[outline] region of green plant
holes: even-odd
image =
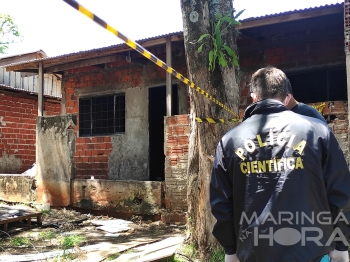
[[[225,259],[225,254],[224,250],[220,245],[212,254],[208,261],[209,262],[213,262],[224,261]]]
[[[195,244],[187,244],[182,246],[181,245],[180,252],[178,253],[185,255],[186,257],[193,258],[197,257],[198,253],[197,248]]]
[[[217,60],[221,66],[227,66],[227,62],[225,56],[226,52],[232,59],[233,64],[236,66],[240,65],[238,63],[237,57],[234,51],[222,41],[222,33],[226,31],[231,25],[241,25],[236,19],[241,15],[244,10],[238,12],[238,14],[233,17],[230,15],[236,10],[232,9],[224,15],[220,14],[216,15],[215,18],[210,20],[211,26],[211,34],[207,33],[202,35],[197,41],[198,43],[206,39],[210,39],[207,41],[200,45],[198,49],[198,53],[202,52],[203,46],[206,44],[211,44],[212,48],[209,53],[209,71],[214,71]]]
[[[109,261],[114,260],[120,256],[120,253],[117,253],[109,255],[106,259],[106,261]]]
[[[53,231],[49,230],[51,231],[46,231],[39,233],[38,237],[43,240],[50,240],[56,237],[57,234]]]
[[[17,42],[16,40],[22,41],[21,40],[21,36],[18,30],[18,26],[15,24],[14,20],[10,15],[4,14],[0,14],[0,54],[5,54],[9,44]]]
[[[65,255],[65,252],[67,248],[69,248],[73,247],[78,246],[85,240],[83,236],[74,235],[70,235],[63,238],[62,243],[63,244],[61,244],[64,251],[63,255]]]
[[[13,238],[10,241],[10,245],[13,246],[19,247],[20,246],[27,246],[31,245],[31,240],[30,242],[29,238],[17,236]]]

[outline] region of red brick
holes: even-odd
[[[177,123],[180,124],[189,124],[189,118],[187,114],[185,115],[178,115],[177,118]]]
[[[166,122],[168,125],[172,125],[177,124],[177,116],[169,116],[168,118],[167,116]]]
[[[177,137],[173,136],[168,136],[167,141],[167,146],[171,147],[172,146],[176,146],[178,144]]]
[[[188,145],[189,141],[188,136],[179,136],[178,139],[178,144],[181,145]]]
[[[184,134],[184,127],[182,126],[174,126],[173,129],[173,135],[180,135]]]
[[[176,166],[177,164],[177,157],[172,157],[170,158],[169,159],[170,165],[172,166]]]
[[[183,147],[177,146],[175,146],[171,148],[171,156],[182,156],[183,154]]]

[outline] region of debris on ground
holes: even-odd
[[[150,244],[155,243],[160,243],[166,239],[179,237],[184,239],[185,233],[185,229],[182,225],[171,226],[160,221],[155,221],[138,219],[131,221],[116,218],[108,216],[96,216],[89,214],[84,214],[76,211],[63,208],[59,209],[51,208],[51,211],[42,211],[42,225],[40,226],[34,222],[29,227],[25,221],[18,221],[8,224],[8,232],[3,232],[0,227],[0,261],[40,261],[45,257],[45,262],[54,261],[111,261],[123,255],[125,252],[130,253],[134,252],[134,248],[147,244],[149,248],[137,250],[138,255],[142,254],[144,256],[148,255],[163,256],[166,252],[171,253],[177,244],[169,244],[170,246],[154,250]]]

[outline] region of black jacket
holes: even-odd
[[[331,236],[335,228],[340,229],[340,233],[348,236],[350,232],[350,174],[343,154],[336,139],[324,123],[317,119],[293,113],[277,100],[267,99],[251,105],[245,111],[244,121],[225,135],[218,144],[210,184],[210,203],[213,215],[217,220],[213,230],[213,234],[228,254],[236,253],[241,262],[248,261],[274,261],[299,262],[311,261],[333,250],[335,245]],[[336,242],[338,250],[346,250],[345,245],[341,241]]]

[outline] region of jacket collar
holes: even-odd
[[[255,114],[268,114],[282,112],[288,110],[285,105],[281,102],[277,100],[273,99],[264,99],[266,100],[261,100],[255,103],[254,103],[247,107],[244,113],[243,120],[244,121],[248,118]]]

